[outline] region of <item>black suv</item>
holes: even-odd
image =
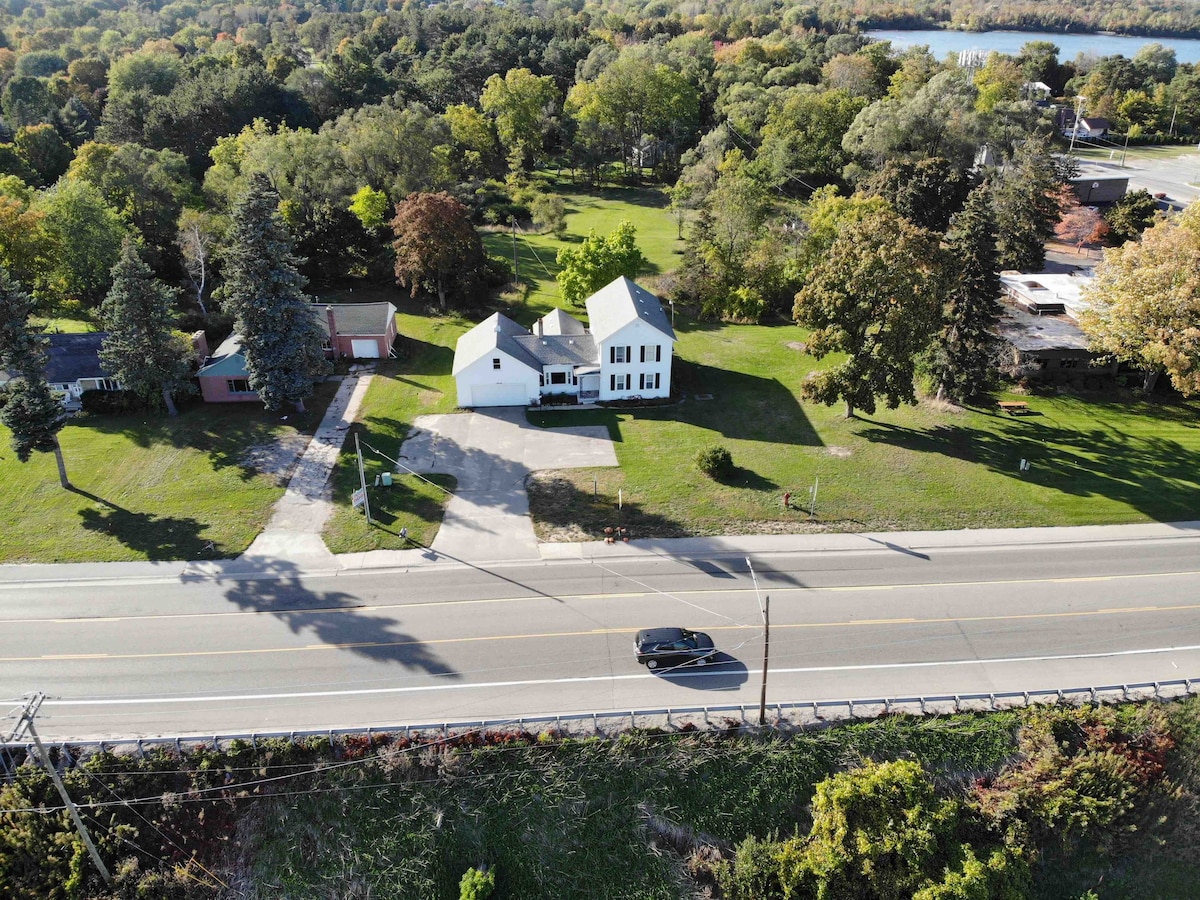
[[[693,662],[698,666],[703,665],[716,653],[712,639],[707,634],[679,628],[651,628],[637,632],[634,643],[636,660],[652,669],[657,668],[660,663],[672,663],[683,664]]]

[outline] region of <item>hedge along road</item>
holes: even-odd
[[[39,689],[49,694],[39,725],[46,737],[62,739],[338,728],[648,708],[757,703],[762,643],[759,605],[743,558],[717,556],[640,557],[484,568],[462,566],[310,576],[297,572],[231,580],[119,579],[53,588],[9,583],[0,589],[0,699]],[[863,536],[864,551],[762,554],[753,559],[762,591],[772,596],[771,702],[1060,688],[1200,677],[1200,538],[1181,530],[1177,537],[1052,545],[963,546],[921,550]],[[632,635],[639,627],[680,624],[710,631],[724,655],[722,664],[686,672],[652,674],[632,661]]]

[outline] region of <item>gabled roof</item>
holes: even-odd
[[[514,321],[499,313],[495,313],[458,338],[456,345],[452,374],[456,375],[475,362],[496,350],[501,351],[537,372],[541,372],[541,363],[515,338],[531,336],[530,332]]]
[[[1079,121],[1081,125],[1089,129],[1096,130],[1107,130],[1111,128],[1111,123],[1107,118],[1097,117],[1081,117]]]
[[[542,335],[585,335],[586,330],[582,322],[566,313],[559,308],[555,308],[540,319]]]
[[[328,336],[328,322],[327,309],[332,308],[335,318],[335,325],[339,333],[350,335],[385,335],[396,314],[396,308],[389,302],[333,304],[318,303],[313,304],[314,312],[323,332]]]
[[[586,302],[591,334],[598,345],[627,325],[639,319],[659,331],[671,341],[676,341],[674,332],[658,298],[626,277],[621,276],[589,297]]]
[[[103,332],[88,333],[54,334],[49,335],[48,360],[45,370],[46,381],[51,384],[72,383],[81,378],[109,378],[112,374],[102,367],[99,358],[102,341],[109,335]]]
[[[247,377],[248,373],[245,366],[245,356],[242,350],[240,335],[235,333],[226,338],[200,368],[197,373],[197,377],[219,377],[230,378]]]
[[[531,356],[537,359],[540,365],[596,365],[599,360],[596,345],[591,335],[583,334],[565,334],[561,335],[547,334],[541,336],[531,335],[516,336],[514,340]]]

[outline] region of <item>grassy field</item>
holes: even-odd
[[[458,879],[468,867],[486,864],[497,871],[496,897],[666,900],[699,895],[686,873],[684,858],[654,835],[677,825],[730,847],[749,834],[761,837],[808,829],[807,807],[817,781],[862,759],[917,759],[951,791],[1012,759],[1019,712],[934,719],[888,718],[786,737],[732,738],[707,735],[633,734],[616,739],[455,750],[427,748],[417,753],[383,753],[384,765],[325,779],[322,792],[269,800],[255,811],[240,858],[252,861],[242,876],[263,888],[253,897],[292,898],[330,896],[456,898]],[[1081,897],[1090,887],[1101,900],[1184,900],[1200,896],[1189,858],[1196,773],[1197,701],[1166,706],[1179,747],[1168,765],[1179,792],[1141,831],[1117,838],[1114,852],[1103,855],[1087,847],[1068,857],[1050,851],[1035,868],[1035,898]]]
[[[243,551],[263,528],[284,485],[266,461],[277,440],[301,441],[315,429],[337,385],[321,383],[304,416],[269,413],[256,404],[188,405],[179,415],[89,416],[72,419],[59,435],[72,490],[60,488],[53,455],[37,453],[24,465],[12,453],[8,431],[0,425],[0,520],[0,562],[71,562],[125,560],[200,559],[235,555]]]
[[[802,531],[806,529],[877,530],[1119,523],[1193,519],[1200,505],[1200,404],[1053,394],[1026,397],[1034,414],[1015,419],[990,408],[956,410],[928,403],[846,420],[841,407],[823,407],[799,400],[799,387],[813,361],[794,348],[804,333],[792,326],[705,326],[681,320],[675,374],[688,396],[680,405],[646,410],[542,411],[530,415],[536,425],[607,424],[615,442],[621,468],[565,471],[540,479],[530,499],[544,536],[597,537],[602,527],[615,523],[618,489],[623,494],[623,519],[635,536]],[[716,444],[730,449],[737,471],[721,484],[702,475],[693,463],[697,451]],[[816,515],[809,515],[810,489],[818,483]],[[783,492],[792,493],[792,509],[782,508]],[[594,478],[600,482],[600,500],[592,500]],[[1029,460],[1028,472],[1019,471],[1020,460]]]
[[[593,228],[601,237],[607,235],[623,220],[629,220],[637,228],[636,241],[646,259],[646,265],[637,277],[641,280],[671,272],[678,266],[682,244],[677,235],[677,226],[667,207],[668,200],[662,191],[654,188],[598,188],[585,192],[564,186],[561,191],[566,203],[566,234],[562,240],[550,234],[518,233],[517,252],[520,268],[520,281],[527,286],[524,298],[525,316],[518,313],[513,316],[526,325],[560,304],[560,295],[555,277],[557,273],[556,254],[561,248],[580,243]],[[484,242],[489,254],[512,261],[512,235],[499,229],[484,235]],[[567,310],[578,317],[583,315],[583,309]]]

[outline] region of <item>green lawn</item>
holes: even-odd
[[[0,522],[0,562],[69,562],[126,560],[199,559],[235,555],[243,551],[262,529],[284,487],[279,477],[258,469],[262,460],[249,454],[255,448],[270,448],[277,439],[313,433],[337,384],[320,384],[305,416],[268,413],[257,404],[189,404],[179,415],[91,416],[75,418],[59,433],[72,490],[60,488],[53,455],[37,453],[24,465],[15,458],[7,430],[0,428]]]
[[[456,387],[450,373],[455,340],[473,324],[458,318],[433,318],[406,311],[398,314],[399,358],[381,364],[361,407],[356,429],[363,444],[364,463],[374,524],[368,526],[362,512],[351,508],[350,495],[359,486],[352,435],[348,437],[333,477],[335,510],[323,536],[331,551],[341,553],[409,547],[400,537],[401,528],[407,528],[409,540],[428,546],[439,527],[448,490],[453,490],[454,480],[443,476],[429,478],[433,484],[409,474],[397,478],[392,487],[374,487],[375,476],[396,468],[370,448],[394,459],[415,418],[420,415],[451,412],[456,408]],[[371,293],[371,299],[386,299],[402,305],[394,290]],[[361,299],[369,296],[361,291],[355,295]]]
[[[641,281],[673,271],[678,266],[682,244],[677,235],[677,225],[667,207],[667,198],[660,189],[648,188],[597,188],[588,192],[568,187],[560,190],[566,204],[566,235],[561,240],[550,234],[517,233],[517,252],[520,268],[520,281],[529,286],[524,298],[525,314],[517,312],[515,317],[526,325],[561,303],[556,278],[558,267],[555,261],[557,252],[564,247],[579,243],[593,228],[601,236],[607,235],[623,220],[629,220],[637,228],[636,241],[646,259],[646,265],[638,277]],[[512,235],[505,231],[496,231],[484,234],[484,242],[489,254],[505,258],[511,263],[513,256]],[[567,310],[578,316],[584,316],[583,309]]]
[[[680,319],[675,376],[688,395],[683,404],[655,409],[533,413],[531,419],[538,425],[605,424],[615,440],[620,469],[568,470],[538,481],[530,502],[543,536],[599,537],[601,529],[621,519],[636,537],[799,531],[811,528],[878,530],[1097,524],[1194,519],[1200,506],[1200,403],[1147,402],[1065,394],[1027,397],[1034,414],[1016,419],[988,408],[953,411],[927,403],[846,421],[841,407],[827,408],[799,400],[799,387],[813,360],[788,345],[804,338],[793,326],[698,326]],[[699,450],[717,443],[730,449],[737,471],[721,484],[701,474],[692,461]],[[811,487],[819,481],[816,516],[807,513]],[[783,492],[791,491],[793,509],[782,509]],[[1027,473],[1018,471],[1022,458],[1031,463]],[[624,509],[616,509],[620,489]],[[598,480],[599,499],[591,497]]]

